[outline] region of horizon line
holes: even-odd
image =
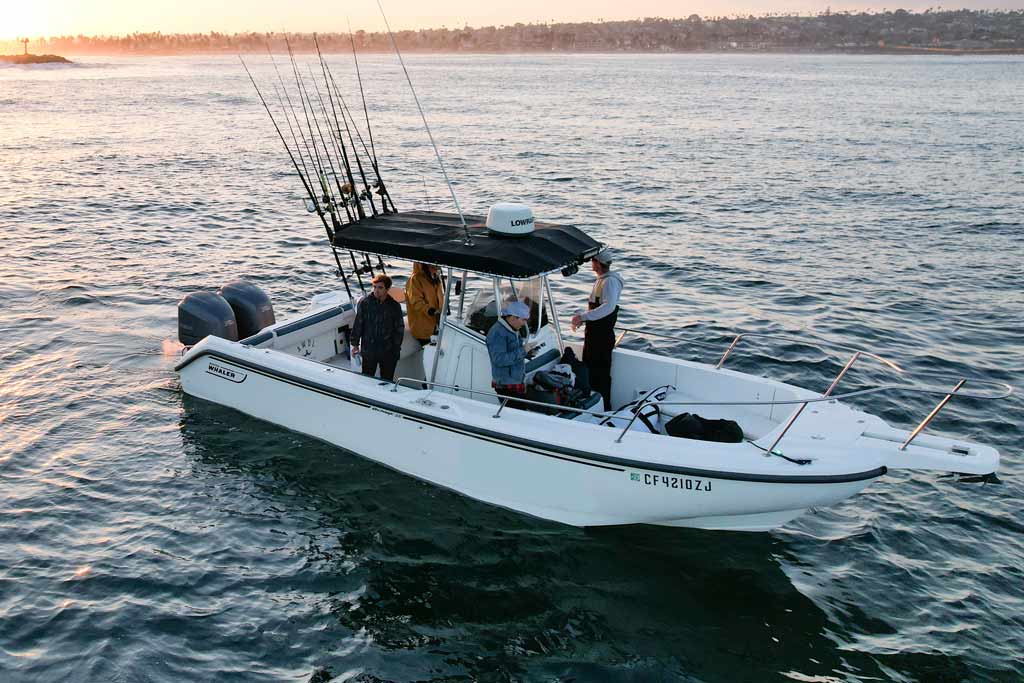
[[[395,29],[394,34],[428,31],[454,31],[509,28],[521,25],[526,27],[571,25],[631,23],[649,21],[691,21],[695,15],[702,21],[719,21],[782,18],[810,18],[826,16],[881,16],[901,13],[915,15],[961,13],[961,12],[990,14],[1024,14],[1024,9],[1006,9],[986,10],[965,8],[945,9],[940,7],[921,10],[903,8],[875,10],[841,10],[833,11],[829,8],[815,12],[785,11],[704,16],[693,12],[685,17],[645,16],[628,19],[606,19],[601,18],[573,21],[536,20],[474,26],[466,23],[460,26],[427,26],[416,28]],[[228,36],[263,34],[268,36],[279,35],[347,35],[349,30],[313,31],[284,31],[251,29],[228,31],[215,30],[183,32],[179,31],[167,32],[157,29],[126,32],[84,34],[80,33],[62,33],[46,35],[20,36],[0,35],[0,43],[18,43],[26,39],[30,41],[45,41],[57,38],[78,37],[94,39],[99,38],[125,38],[137,35],[161,35],[168,36],[207,35],[218,34]],[[387,34],[386,30],[353,29],[350,33]]]

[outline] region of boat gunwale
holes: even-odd
[[[402,406],[370,398],[228,354],[218,350],[203,349],[182,359],[174,368],[179,373],[194,362],[208,356],[230,363],[234,363],[266,377],[299,386],[334,398],[381,409],[435,427],[467,434],[480,439],[518,448],[537,454],[590,466],[608,469],[608,465],[677,475],[743,482],[784,484],[842,484],[879,478],[887,473],[888,467],[882,466],[860,472],[826,475],[780,475],[712,470],[636,460],[609,455],[580,451],[461,423],[411,410]]]

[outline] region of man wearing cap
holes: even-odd
[[[612,352],[615,344],[614,329],[619,309],[618,304],[624,283],[618,273],[610,271],[613,255],[610,249],[603,249],[591,259],[592,270],[598,275],[588,302],[588,310],[580,312],[573,316],[571,323],[574,332],[580,325],[586,325],[582,362],[588,367],[591,387],[603,396],[605,410],[611,410],[611,374]]]
[[[500,312],[501,316],[488,332],[486,342],[490,360],[492,376],[492,386],[498,395],[522,398],[526,398],[525,375],[525,362],[526,354],[519,331],[525,325],[530,314],[529,308],[524,302],[514,301],[505,304]],[[514,407],[525,408],[524,403]]]

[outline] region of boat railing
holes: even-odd
[[[892,384],[860,389],[842,394],[825,394],[812,398],[797,398],[781,400],[666,400],[665,396],[675,387],[667,385],[648,390],[643,395],[631,402],[631,416],[626,426],[615,439],[615,443],[620,443],[648,404],[659,408],[665,405],[798,405],[798,411],[765,452],[765,456],[782,455],[774,450],[783,435],[793,424],[808,404],[840,400],[877,393],[892,392],[901,392],[943,396],[936,408],[911,433],[899,450],[904,451],[911,441],[923,431],[955,393],[958,397],[991,400],[1010,396],[1014,389],[1008,384],[986,380],[972,380],[977,384],[984,384],[996,387],[1001,391],[995,394],[978,394],[958,391],[967,380],[958,383],[953,392],[925,387],[911,387]],[[593,411],[585,409],[514,396],[503,396],[492,391],[483,391],[452,384],[446,384],[408,377],[398,377],[390,391],[397,392],[400,385],[424,389],[445,389],[499,399],[498,409],[492,417],[501,418],[502,412],[510,402],[536,406],[548,410],[556,409],[560,412],[576,413],[602,419],[627,419],[618,412]]]
[[[727,359],[743,339],[751,338],[766,339],[800,344],[820,351],[826,355],[830,355],[829,351],[818,344],[812,343],[806,339],[790,335],[780,335],[761,333],[737,333],[725,351],[715,365],[715,369],[721,369]],[[652,337],[677,342],[708,347],[720,348],[719,344],[703,341],[686,339],[681,337],[631,328],[616,327],[620,332],[615,342],[617,347],[628,333],[646,337]],[[895,369],[900,372],[906,372],[896,364],[879,356],[859,347],[840,343],[830,343],[832,347],[844,349],[870,356]]]
[[[820,398],[787,402],[799,405],[766,451],[766,455],[776,454],[775,448],[804,411],[809,403],[843,398],[887,391],[899,391],[943,395],[938,403],[911,432],[898,450],[904,451],[955,396],[984,400],[995,400],[1005,398],[1012,394],[1013,388],[1007,383],[961,376],[954,378],[933,376],[933,379],[944,379],[956,382],[952,389],[943,390],[887,385],[837,396],[831,395],[839,383],[861,356],[874,360],[902,375],[907,375],[906,371],[895,363],[867,350],[839,343],[832,346],[854,351],[852,355]],[[726,360],[741,341],[746,338],[756,338],[799,343],[819,350],[828,355],[827,351],[820,346],[795,337],[757,333],[741,333],[736,335],[715,366],[716,370],[721,369]],[[619,328],[622,332],[616,340],[616,347],[627,333],[631,333],[682,342],[704,344],[667,335],[628,328]],[[961,388],[969,381],[974,385],[985,385],[998,387],[1001,392],[996,395],[984,395],[961,392]],[[695,402],[691,405],[724,405],[720,403]],[[774,405],[780,402],[766,402],[759,405]]]

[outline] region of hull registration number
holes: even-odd
[[[711,492],[711,481],[707,480],[666,475],[661,475],[649,473],[640,473],[632,472],[630,475],[631,480],[649,486],[691,491]]]

